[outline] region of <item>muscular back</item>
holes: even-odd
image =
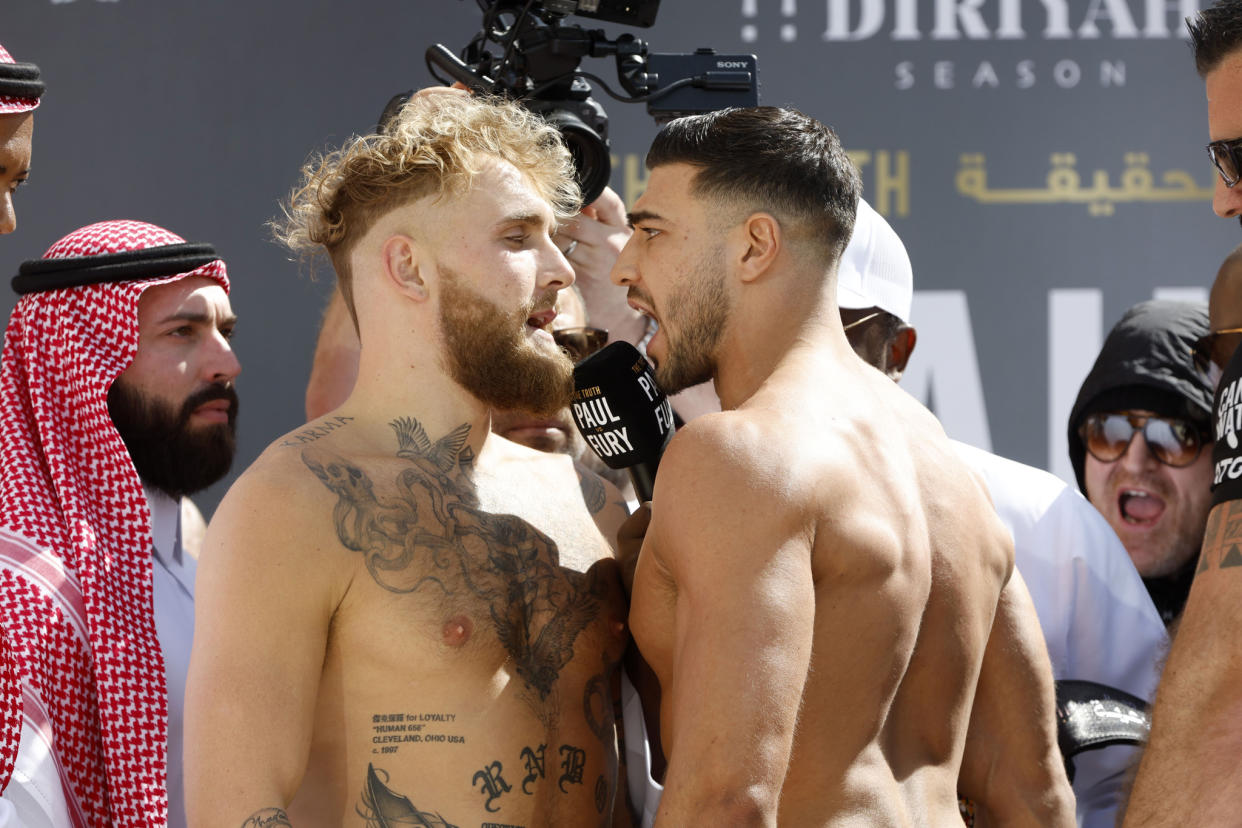
[[[612,550],[583,501],[587,494],[599,519],[611,509],[597,477],[583,490],[568,458],[542,455],[491,436],[477,459],[468,444],[469,425],[431,436],[413,417],[391,422],[387,447],[344,417],[334,417],[335,429],[320,425],[289,436],[271,447],[220,507],[226,535],[265,533],[271,547],[225,550],[226,539],[213,544],[220,559],[206,584],[219,617],[235,614],[263,584],[275,590],[261,622],[226,626],[203,643],[203,663],[215,653],[241,651],[237,664],[202,671],[205,689],[269,660],[299,678],[285,700],[267,688],[205,706],[207,718],[221,726],[247,727],[294,744],[290,750],[271,750],[271,762],[253,762],[256,775],[271,765],[280,803],[265,803],[257,791],[233,825],[263,806],[287,803],[293,825],[604,825],[612,822],[619,782],[613,703],[616,669],[624,644],[624,606]],[[236,759],[245,748],[234,744],[209,755]],[[284,641],[265,626],[280,622]]]
[[[741,408],[694,423],[673,460],[730,483],[709,488],[716,505],[705,505],[706,484],[699,482],[698,504],[680,496],[692,475],[670,474],[670,487],[656,492],[651,529],[636,576],[631,621],[636,639],[664,687],[662,728],[670,761],[668,784],[672,793],[681,742],[693,753],[710,704],[685,705],[683,682],[692,678],[677,662],[697,659],[689,623],[713,593],[730,592],[728,602],[758,625],[769,624],[759,640],[740,627],[733,638],[759,653],[770,689],[764,713],[776,723],[760,723],[738,710],[715,724],[744,759],[746,750],[759,750],[748,779],[733,779],[733,785],[761,785],[765,751],[779,757],[784,717],[792,745],[779,792],[779,824],[951,824],[956,817],[956,782],[977,677],[1002,586],[1013,566],[1009,544],[980,487],[956,459],[935,419],[880,374],[862,364],[837,366],[809,361],[777,373]],[[745,510],[763,525],[732,531],[748,548],[730,552],[725,538],[710,549],[688,550],[667,527],[682,509],[713,512]],[[724,639],[713,646],[717,659],[735,658],[731,670],[757,669]],[[787,657],[762,651],[767,641],[788,634],[785,651],[806,656]],[[736,578],[749,580],[740,591],[729,583]]]

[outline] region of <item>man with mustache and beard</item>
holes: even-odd
[[[1132,306],[1111,330],[1079,392],[1068,421],[1069,454],[1081,490],[1112,527],[1127,550],[1166,626],[1180,614],[1188,595],[1210,505],[1212,469],[1211,400],[1213,390],[1206,376],[1195,367],[1192,352],[1197,341],[1209,333],[1207,308],[1203,304],[1154,300]]]
[[[235,319],[229,304],[226,268],[209,244],[193,244],[153,224],[111,220],[81,228],[56,242],[41,259],[24,263],[12,286],[21,295],[6,329],[0,395],[0,782],[5,784],[0,816],[26,826],[185,825],[181,764],[183,699],[193,627],[195,561],[181,547],[178,500],[222,478],[232,461],[237,403],[232,384],[241,369],[229,343]]]
[[[663,456],[634,577],[630,618],[635,642],[659,679],[661,740],[668,764],[655,825],[743,825],[948,824],[960,820],[956,788],[976,686],[1000,597],[1013,569],[1013,549],[980,484],[960,462],[933,416],[854,354],[841,325],[836,293],[838,263],[853,228],[861,182],[832,130],[795,110],[759,107],[681,118],[664,125],[647,155],[648,185],[628,216],[635,230],[612,272],[613,283],[628,287],[630,303],[659,322],[647,349],[667,393],[712,378],[723,411],[695,418],[673,436]]]
[[[357,381],[340,407],[275,441],[237,482],[217,510],[204,547],[198,610],[201,623],[190,670],[187,753],[190,815],[199,825],[604,825],[628,823],[613,713],[626,634],[626,607],[611,541],[625,510],[561,486],[573,463],[568,456],[539,453],[490,434],[493,408],[552,413],[568,404],[573,367],[548,332],[558,291],[571,285],[575,274],[553,239],[557,224],[577,213],[579,199],[568,152],[553,128],[520,106],[446,93],[412,98],[382,133],[363,136],[308,164],[288,206],[280,237],[295,250],[326,249],[361,343]]]

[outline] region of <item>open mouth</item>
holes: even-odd
[[[1142,489],[1127,488],[1120,491],[1118,497],[1118,509],[1123,520],[1128,524],[1139,526],[1150,526],[1155,524],[1165,511],[1166,505],[1163,499]]]
[[[550,326],[557,315],[556,309],[548,309],[531,315],[526,319],[526,324],[532,333],[538,331],[551,339]]]

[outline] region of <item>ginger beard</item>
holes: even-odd
[[[557,291],[552,291],[514,311],[506,312],[488,299],[462,284],[457,274],[447,268],[439,267],[443,280],[440,325],[445,344],[444,358],[449,375],[473,396],[495,409],[520,409],[542,415],[550,415],[569,405],[573,389],[573,363],[549,338],[530,334],[527,319],[540,310],[553,307]]]
[[[183,402],[179,410],[173,404],[140,391],[118,378],[109,389],[107,400],[109,413],[126,446],[136,470],[143,481],[176,499],[200,491],[226,476],[235,452],[235,425],[239,401],[232,385],[214,384],[194,393]],[[196,427],[190,425],[190,419],[196,409],[215,399],[229,400],[228,423]]]

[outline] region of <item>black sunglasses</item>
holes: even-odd
[[[557,345],[561,347],[575,363],[579,362],[603,348],[608,340],[608,330],[591,327],[577,327],[552,330],[552,336]]]
[[[1213,163],[1226,186],[1230,189],[1238,182],[1242,168],[1242,162],[1239,158],[1238,152],[1242,145],[1242,138],[1214,141],[1206,145],[1206,149]]]
[[[1184,467],[1193,463],[1200,455],[1204,442],[1199,428],[1182,419],[1114,412],[1090,414],[1080,427],[1079,432],[1088,452],[1099,461],[1105,463],[1115,462],[1124,455],[1137,432],[1141,430],[1150,452],[1159,462],[1172,467]]]

